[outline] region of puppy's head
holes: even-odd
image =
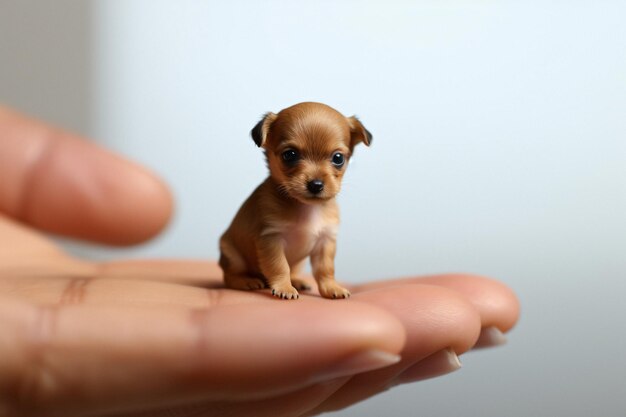
[[[330,107],[321,103],[304,102],[285,109],[276,114],[268,112],[252,130],[251,134],[257,146],[264,148],[266,154],[271,176],[281,191],[293,198],[305,203],[313,204],[331,199],[336,196],[340,189],[342,179],[355,146],[361,142],[369,147],[373,137],[356,117],[346,117]]]

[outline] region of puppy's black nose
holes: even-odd
[[[315,180],[309,181],[307,185],[307,189],[313,194],[315,195],[320,193],[324,188],[324,184],[321,180],[317,179]]]

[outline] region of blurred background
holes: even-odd
[[[626,2],[379,1],[162,1],[0,0],[0,101],[9,106],[90,137],[109,148],[147,165],[167,179],[178,199],[176,217],[164,235],[141,247],[122,250],[63,242],[72,251],[93,258],[164,256],[192,258],[217,258],[217,240],[244,199],[265,176],[263,157],[248,135],[264,111],[276,111],[300,101],[322,101],[348,115],[357,114],[375,137],[372,148],[359,148],[346,177],[340,201],[343,215],[338,246],[337,277],[352,282],[406,275],[464,271],[500,278],[520,295],[523,317],[505,347],[463,355],[464,369],[444,377],[395,389],[334,415],[341,416],[622,416],[626,414],[626,279]]]

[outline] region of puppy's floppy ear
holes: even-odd
[[[347,118],[350,129],[351,140],[350,147],[352,148],[358,144],[358,143],[363,142],[366,146],[370,146],[373,138],[372,135],[364,126],[356,116],[352,116]]]
[[[276,119],[277,115],[271,112],[267,112],[263,117],[254,127],[251,131],[251,135],[255,143],[259,147],[263,147],[265,144],[268,132],[271,124]]]

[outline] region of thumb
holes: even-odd
[[[165,184],[145,168],[119,157],[82,138],[27,118],[0,106],[0,213],[46,231],[58,234],[111,244],[123,245],[141,242],[157,234],[169,220],[172,210],[172,198]]]

